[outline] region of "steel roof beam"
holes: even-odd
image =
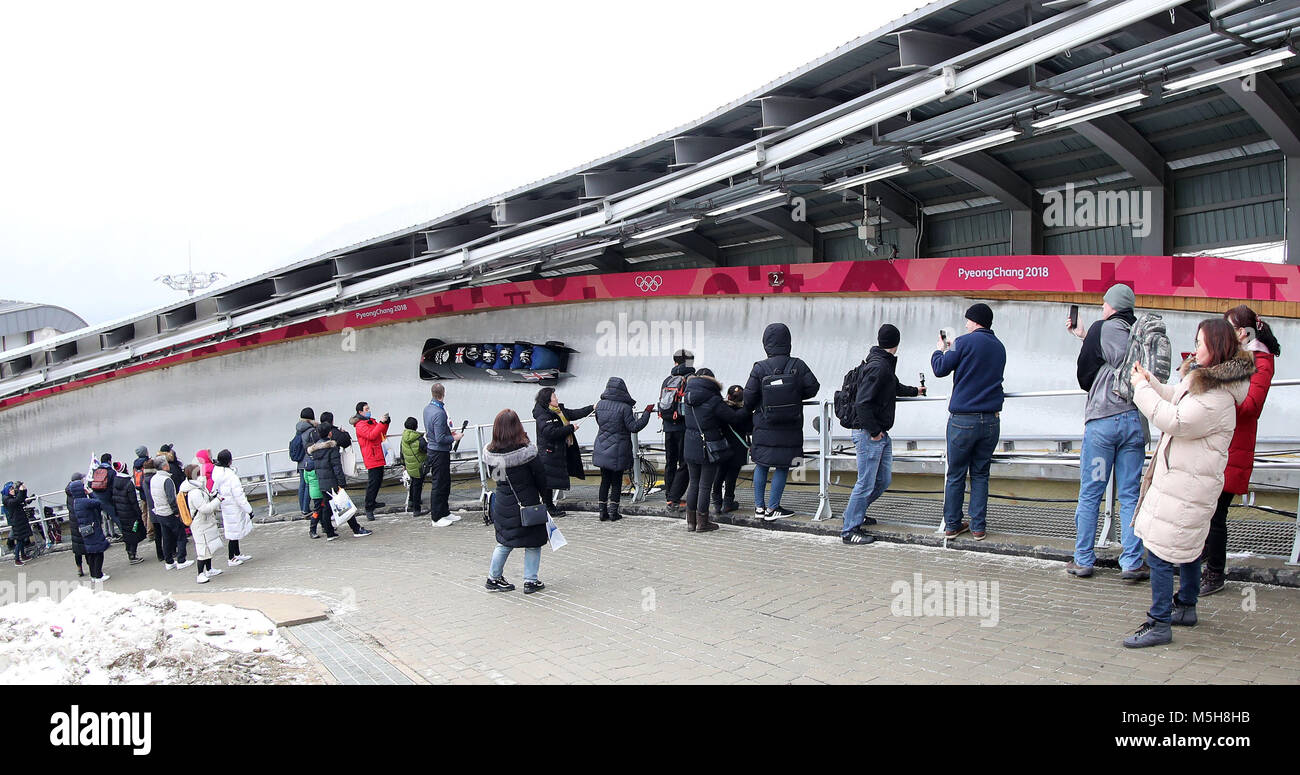
[[[1041,228],[1036,216],[1035,205],[1036,196],[1033,186],[1010,169],[984,152],[978,152],[938,162],[934,165],[973,186],[987,195],[997,199],[1011,211],[1011,253],[1027,255],[1040,253],[1038,247],[1041,242]]]

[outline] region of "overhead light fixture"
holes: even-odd
[[[200,327],[181,331],[174,335],[151,342],[147,342],[131,348],[132,355],[138,355],[152,353],[226,332],[230,327],[226,320],[219,320]]]
[[[1279,67],[1286,60],[1296,56],[1296,51],[1288,48],[1277,50],[1254,56],[1226,66],[1217,68],[1166,83],[1162,87],[1166,94],[1185,91],[1215,84],[1254,72],[1258,72]]]
[[[632,235],[638,241],[680,230],[694,227],[701,219],[697,217],[692,217],[660,226]]]
[[[1023,134],[1019,129],[1012,129],[987,135],[922,155],[920,158],[922,162],[931,163],[957,157],[1013,141]]]
[[[1143,91],[1132,94],[1116,97],[1030,123],[1034,129],[1044,129],[1064,127],[1120,111],[1137,104],[1146,99],[1149,95]]]
[[[708,211],[705,215],[712,217],[745,209],[751,206],[780,198],[784,198],[788,197],[788,193],[783,191],[774,191],[727,205]]]
[[[591,258],[601,255],[606,249],[621,245],[621,239],[612,239],[557,253],[546,262],[546,268],[551,268]]]
[[[46,381],[44,374],[37,373],[32,375],[16,377],[0,383],[0,396],[5,396],[20,392],[36,386]]]
[[[538,266],[543,262],[539,259],[535,259],[521,264],[516,264],[487,272],[474,279],[477,282],[487,280],[504,278],[523,273]]]
[[[904,174],[911,170],[906,164],[898,163],[838,181],[824,187],[823,190],[827,192],[836,192],[875,181]]]

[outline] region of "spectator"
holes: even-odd
[[[222,500],[221,496],[212,496],[206,485],[206,477],[201,466],[191,464],[185,471],[187,478],[180,491],[180,497],[185,498],[191,518],[190,529],[195,542],[195,552],[198,562],[196,582],[202,584],[207,582],[224,571],[212,567],[212,558],[222,545],[222,525],[218,518]]]
[[[146,537],[143,515],[132,476],[126,472],[125,464],[114,461],[113,468],[115,474],[112,484],[111,494],[113,506],[123,533],[123,541],[130,565],[135,565],[145,561],[137,555],[138,544]]]
[[[440,382],[431,385],[431,400],[424,410],[423,417],[425,428],[427,448],[426,469],[429,475],[431,488],[430,501],[431,521],[434,526],[447,527],[460,519],[450,513],[449,500],[451,484],[450,459],[452,448],[461,437],[461,432],[451,430],[445,406],[445,388]],[[417,493],[416,502],[420,499]]]
[[[374,420],[368,402],[358,402],[356,409],[356,414],[351,421],[356,430],[357,437],[368,476],[364,505],[367,521],[375,521],[374,510],[385,505],[376,499],[383,483],[386,463],[386,457],[383,447],[391,422],[389,414],[385,413],[379,421]]]
[[[983,540],[986,534],[988,486],[992,457],[1000,437],[1000,413],[1005,398],[1002,385],[1006,359],[1005,348],[992,331],[993,312],[986,304],[976,303],[966,311],[966,335],[951,343],[944,337],[930,359],[936,378],[955,373],[949,407],[950,415],[947,428],[947,470],[944,504],[945,535],[951,539],[969,531],[976,540]],[[970,522],[963,521],[962,512],[968,472],[970,479]]]
[[[186,560],[187,539],[184,526],[179,518],[176,502],[178,494],[170,474],[171,461],[164,455],[160,454],[154,461],[156,472],[150,480],[149,503],[156,529],[161,530],[164,560],[167,570],[186,568],[194,564],[192,560]]]
[[[1122,367],[1127,354],[1131,328],[1136,322],[1134,292],[1127,285],[1117,284],[1106,291],[1102,306],[1102,319],[1091,326],[1086,333],[1081,328],[1067,329],[1084,341],[1076,364],[1079,388],[1088,391],[1084,414],[1085,426],[1080,461],[1080,486],[1076,516],[1076,546],[1073,559],[1065,566],[1069,574],[1084,579],[1094,573],[1098,509],[1113,471],[1119,500],[1122,550],[1119,559],[1123,579],[1135,581],[1150,578],[1149,568],[1143,560],[1143,545],[1133,531],[1132,522],[1140,490],[1148,433],[1144,419],[1132,401],[1122,399],[1113,390],[1115,370]]]
[[[199,466],[204,476],[204,485],[209,492],[213,491],[214,485],[212,474],[216,464],[213,461],[211,450],[204,449],[198,451],[192,464]],[[188,481],[188,477],[185,477],[182,486],[184,481]]]
[[[744,390],[744,409],[754,414],[751,456],[755,464],[754,481],[755,515],[770,521],[795,515],[784,507],[780,504],[789,470],[794,459],[803,455],[803,422],[802,401],[815,397],[820,388],[819,382],[808,366],[800,359],[791,357],[791,333],[784,323],[773,323],[766,327],[762,340],[767,358],[754,364]],[[764,502],[769,473],[773,468],[771,496]]]
[[[295,427],[295,438],[301,447],[299,456],[295,459],[299,481],[298,490],[298,499],[301,513],[305,517],[309,517],[313,512],[309,489],[306,479],[306,463],[308,458],[305,453],[306,446],[305,439],[305,434],[317,425],[314,410],[310,407],[306,407],[300,413],[300,418]],[[315,523],[312,527],[312,533],[315,534]]]
[[[85,495],[84,474],[80,472],[74,472],[69,483],[65,486],[66,503],[74,560],[78,570],[78,577],[85,577],[83,558],[85,554],[84,539],[77,525],[74,509],[74,502],[77,497],[76,492]]]
[[[705,443],[724,441],[728,425],[742,423],[749,413],[743,407],[733,408],[724,402],[721,395],[722,386],[710,369],[701,369],[686,383],[685,408],[686,429],[683,453],[687,465],[689,480],[686,502],[686,523],[688,532],[712,532],[720,527],[709,520],[709,501],[721,465],[730,453],[730,444],[724,454],[716,459],[710,459]]]
[[[1229,445],[1235,431],[1237,407],[1247,399],[1250,378],[1256,371],[1253,355],[1241,349],[1232,325],[1221,318],[1204,320],[1198,327],[1195,354],[1180,368],[1181,380],[1175,385],[1160,384],[1140,363],[1135,363],[1131,377],[1135,404],[1163,434],[1145,477],[1134,530],[1144,541],[1151,570],[1152,605],[1142,626],[1124,641],[1125,647],[1140,648],[1172,642],[1171,625],[1194,626],[1197,622],[1196,607],[1201,579],[1201,557],[1216,503],[1223,491]],[[1179,592],[1173,593],[1173,574],[1178,566]]]
[[[178,455],[175,451],[173,444],[169,443],[160,446],[160,455],[164,456],[169,464],[167,473],[177,491],[185,480],[183,468]]]
[[[417,518],[423,515],[421,502],[425,467],[428,460],[428,444],[424,435],[418,431],[418,420],[414,417],[408,417],[405,421],[401,444],[402,460],[410,480],[407,509]]]
[[[212,491],[220,500],[221,515],[228,549],[228,567],[238,566],[252,559],[251,555],[241,552],[240,540],[250,534],[253,528],[252,516],[253,510],[246,497],[237,472],[232,467],[232,456],[229,450],[222,450],[218,453],[213,474],[214,487]]]
[[[152,481],[158,473],[155,458],[148,458],[142,466],[141,486],[143,495],[147,534],[152,537],[156,550],[157,557],[160,562],[166,562],[163,547],[163,529],[159,527],[154,516],[152,502]]]
[[[569,477],[586,479],[576,435],[579,425],[573,421],[584,418],[594,412],[594,405],[575,410],[569,410],[561,404],[554,388],[541,388],[536,397],[533,412],[539,438],[538,454],[546,471],[546,478],[541,494],[552,518],[562,517],[566,514],[555,507],[554,491],[569,490]]]
[[[328,542],[338,538],[333,521],[329,495],[345,488],[346,480],[341,460],[339,439],[348,435],[332,425],[332,415],[323,412],[320,424],[307,435],[311,442],[307,448],[307,454],[311,457],[313,469],[316,473],[322,497],[315,505],[315,510],[319,515],[319,520],[325,531]],[[356,537],[370,536],[373,532],[361,527],[353,515],[346,521]]]
[[[667,509],[671,513],[685,511],[685,502],[682,498],[686,490],[688,473],[682,456],[685,434],[685,419],[682,413],[685,381],[696,372],[693,366],[694,354],[682,348],[673,355],[674,366],[661,385],[661,397],[672,385],[676,396],[670,408],[659,412],[663,427],[666,459],[665,465],[664,484]]]
[[[106,536],[111,540],[120,537],[120,528],[112,497],[112,486],[115,475],[112,464],[112,454],[104,453],[97,462],[93,463],[87,474],[87,482],[91,495],[99,501],[101,509],[101,513],[107,521],[105,525]]]
[[[91,579],[99,584],[111,578],[103,572],[104,555],[110,545],[102,529],[103,517],[99,500],[90,496],[83,488],[79,490],[70,487],[68,494],[73,499],[73,526],[81,535],[85,557],[89,566]]]
[[[1227,513],[1234,496],[1249,493],[1259,418],[1269,391],[1275,370],[1274,359],[1281,354],[1280,345],[1268,324],[1246,305],[1240,305],[1225,313],[1225,318],[1233,328],[1240,346],[1253,357],[1256,370],[1251,379],[1246,399],[1236,408],[1236,425],[1230,446],[1224,486],[1211,521],[1204,554],[1205,567],[1199,596],[1215,594],[1224,588],[1226,573],[1227,533]]]
[[[7,521],[10,528],[10,538],[14,543],[15,564],[22,567],[24,559],[31,559],[27,554],[26,544],[33,534],[26,509],[27,493],[23,482],[7,482],[0,493]]]
[[[859,372],[855,400],[855,425],[852,435],[856,450],[857,479],[845,510],[841,538],[845,545],[862,545],[874,542],[874,537],[862,530],[863,526],[876,524],[876,520],[866,516],[866,512],[888,488],[892,480],[893,448],[889,433],[895,422],[896,405],[898,397],[914,397],[924,394],[924,389],[901,384],[896,375],[898,349],[901,342],[901,333],[897,327],[887,323],[878,330],[878,344],[871,349]]]
[[[628,391],[624,380],[618,377],[611,377],[594,411],[598,429],[593,448],[592,461],[601,471],[601,482],[599,490],[599,521],[617,521],[621,519],[620,513],[623,473],[632,468],[634,451],[630,434],[638,433],[647,426],[653,406],[647,406],[639,419],[635,416],[635,402]]]
[[[492,557],[486,588],[489,592],[511,591],[516,588],[503,577],[504,567],[512,549],[521,548],[525,550],[524,571],[524,593],[531,594],[546,588],[538,577],[541,557],[541,547],[548,542],[547,525],[523,526],[520,507],[537,505],[542,502],[541,492],[552,479],[540,458],[537,447],[532,444],[515,412],[506,408],[494,418],[492,439],[483,453],[483,459],[497,487],[490,501],[490,512],[497,544]]]
[[[747,411],[743,411],[743,418],[736,422],[723,425],[723,434],[729,445],[729,455],[726,461],[720,465],[713,489],[712,500],[714,511],[719,516],[739,509],[739,505],[735,498],[735,488],[740,473],[749,458],[750,440],[753,429],[752,415]],[[728,390],[726,401],[727,406],[734,410],[743,410],[743,386],[733,385]]]

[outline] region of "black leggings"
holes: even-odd
[[[85,555],[89,565],[90,575],[92,579],[98,579],[103,577],[103,570],[104,552],[97,552],[95,553],[88,553]]]
[[[239,540],[228,540],[228,559],[232,560],[236,558],[236,556],[240,554],[239,544]]]
[[[199,560],[197,572],[200,573],[212,570],[212,562],[211,558],[204,560]]]
[[[735,490],[737,481],[744,464],[743,458],[736,458],[729,461],[724,467],[720,468],[712,489],[712,499],[715,504],[730,503],[735,503]]]
[[[543,488],[540,492],[541,497],[546,506],[551,510],[555,510],[554,499],[554,490],[551,488]]]
[[[706,514],[708,513],[710,496],[716,478],[718,474],[718,465],[713,463],[700,464],[687,462],[687,467],[690,479],[686,494],[686,507],[688,511],[692,510]]]
[[[325,532],[327,537],[332,537],[337,535],[333,522],[331,506],[323,499],[316,501],[315,508],[315,512],[319,515],[318,522]],[[361,528],[354,515],[348,519],[347,524],[355,534],[360,532]]]
[[[1212,516],[1204,550],[1202,557],[1204,561],[1206,569],[1221,574],[1225,572],[1228,534],[1227,523],[1227,515],[1229,507],[1236,496],[1232,493],[1222,492],[1219,498],[1215,512]]]
[[[611,502],[617,504],[621,502],[621,496],[623,472],[609,469],[601,468],[601,482],[599,490],[599,499],[601,503]]]

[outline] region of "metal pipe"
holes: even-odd
[[[642,483],[641,450],[638,433],[632,431],[631,436],[631,440],[633,452],[633,467],[632,472],[634,483],[633,503],[645,502],[647,496]]]

